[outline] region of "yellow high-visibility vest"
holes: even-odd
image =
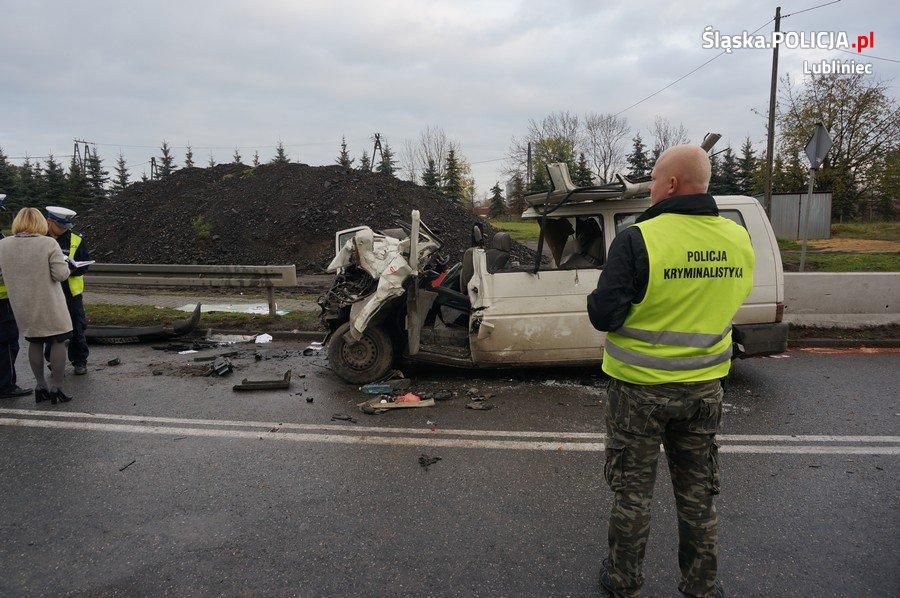
[[[749,236],[744,228],[728,219],[716,216],[697,216],[665,213],[635,225],[640,229],[647,249],[649,265],[648,285],[642,302],[632,305],[623,326],[606,337],[602,369],[610,376],[629,383],[647,385],[677,382],[700,382],[724,377],[729,372],[732,353],[731,320],[752,289],[755,258]]]
[[[85,284],[83,275],[79,275],[77,276],[70,276],[68,279],[68,284],[70,292],[73,297],[83,293]],[[74,261],[75,259],[75,254],[82,241],[82,237],[73,232],[70,235],[70,239],[69,258]]]

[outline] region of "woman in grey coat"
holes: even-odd
[[[72,400],[62,390],[66,354],[64,342],[71,336],[73,328],[60,283],[69,277],[70,267],[57,242],[46,235],[48,227],[45,217],[36,208],[22,208],[12,223],[12,236],[0,240],[0,271],[8,290],[9,299],[22,334],[29,343],[29,362],[36,380],[35,401],[50,400],[52,404]],[[45,343],[50,343],[51,380],[49,387],[45,378],[43,348]]]

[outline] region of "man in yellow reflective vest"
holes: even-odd
[[[17,385],[15,365],[19,350],[19,330],[11,306],[1,272],[0,273],[0,399],[24,397],[31,394],[31,389],[23,389]],[[0,210],[6,211],[5,203],[6,194],[0,194]],[[0,240],[4,235],[0,233]]]
[[[752,290],[755,259],[749,235],[743,227],[719,215],[714,198],[707,193],[711,164],[703,148],[683,144],[669,149],[659,157],[651,174],[651,207],[614,239],[596,289],[588,296],[587,311],[595,328],[606,332],[602,370],[610,376],[605,416],[607,436],[604,476],[614,495],[608,530],[609,551],[600,574],[601,592],[611,596],[638,596],[643,580],[642,567],[649,530],[651,502],[660,444],[664,445],[674,489],[678,519],[680,590],[686,596],[725,596],[717,576],[717,517],[713,498],[719,491],[719,461],[715,437],[722,416],[722,380],[729,372],[732,352],[731,323],[735,313]]]
[[[67,208],[55,206],[47,206],[48,234],[57,240],[65,256],[69,259],[70,277],[62,283],[62,287],[73,326],[73,336],[68,342],[68,359],[72,363],[75,375],[83,375],[87,373],[87,361],[90,352],[85,337],[86,317],[83,301],[84,276],[89,266],[77,266],[76,263],[88,262],[90,258],[86,245],[82,236],[72,231],[76,212]]]

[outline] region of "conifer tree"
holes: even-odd
[[[738,163],[737,159],[729,145],[723,152],[722,156],[720,193],[731,195],[736,194],[740,192],[739,180]]]
[[[255,149],[253,158],[253,162],[252,162],[254,167],[258,167],[260,164],[260,159],[258,150],[256,150]]]
[[[128,185],[130,176],[127,167],[126,161],[123,154],[120,152],[116,162],[116,165],[114,170],[115,174],[112,183],[112,190],[114,193],[118,193],[124,190]]]
[[[355,160],[351,158],[348,151],[345,137],[342,137],[341,147],[339,155],[337,159],[337,163],[342,166],[346,168],[352,168],[352,165]]]
[[[45,160],[43,175],[43,181],[41,187],[41,201],[48,205],[62,205],[77,206],[87,196],[87,184],[83,172],[78,168],[76,181],[80,183],[78,187],[71,187],[67,193],[65,172],[63,166],[57,162],[51,153]],[[73,164],[77,163],[73,156]],[[72,191],[77,191],[77,195]]]
[[[371,171],[371,162],[368,155],[366,151],[364,150],[360,159],[360,164],[359,169],[365,171]]]
[[[382,157],[380,162],[376,168],[378,172],[392,176],[395,176],[395,167],[396,161],[393,152],[390,147],[386,142],[381,152]]]
[[[526,208],[525,199],[524,181],[520,173],[516,172],[513,178],[513,191],[508,200],[510,207],[510,212],[515,216],[519,218]]]
[[[459,163],[453,148],[451,148],[448,153],[445,163],[445,167],[442,187],[444,196],[450,201],[454,203],[461,204],[463,200],[462,175]]]
[[[236,164],[241,164],[242,162],[242,156],[240,155],[239,148],[235,147],[234,150],[233,159],[233,163]]]
[[[193,154],[191,145],[187,145],[186,149],[185,160],[185,168],[191,168],[195,166],[193,158]]]
[[[436,193],[440,194],[441,192],[440,177],[437,171],[437,169],[434,158],[428,158],[427,166],[422,175],[422,183],[424,187]]]
[[[159,178],[165,178],[171,175],[177,168],[174,163],[174,155],[172,154],[170,146],[168,146],[167,141],[163,140],[160,150],[162,155],[158,163],[158,170]]]
[[[107,193],[106,185],[109,181],[109,172],[103,168],[102,160],[97,152],[95,147],[89,154],[87,166],[87,181],[90,192],[90,196],[95,199],[106,197]]]
[[[16,201],[15,176],[11,165],[8,161],[7,157],[3,151],[2,147],[0,147],[0,193],[7,196],[5,201],[7,206],[11,207],[17,205]]]
[[[145,183],[149,181],[149,179],[146,173],[146,171],[142,171],[141,180],[141,182],[145,182]]]
[[[754,195],[755,190],[756,168],[756,160],[752,144],[749,135],[745,140],[741,147],[741,154],[738,160],[737,168],[738,172],[738,182],[739,192],[744,195]]]
[[[33,165],[30,159],[26,156],[24,163],[18,170],[16,181],[16,195],[17,207],[24,207],[36,203],[38,199],[39,193],[40,165],[36,161]]]
[[[643,142],[639,133],[631,140],[633,141],[632,152],[625,158],[629,168],[628,175],[634,178],[640,178],[645,177],[649,174],[651,169]]]
[[[506,215],[507,207],[502,195],[502,191],[499,185],[499,180],[491,189],[491,196],[489,204],[489,214],[491,218],[498,218]]]
[[[528,193],[546,192],[549,188],[546,171],[542,168],[536,168],[533,175],[532,180],[527,189]]]
[[[214,155],[211,151],[208,158],[208,167],[211,168],[217,165],[216,164],[216,163]]]
[[[276,153],[274,157],[271,162],[273,164],[286,164],[290,161],[286,153],[282,141],[281,143],[280,139],[276,147]]]
[[[722,172],[720,160],[718,154],[710,154],[709,158],[710,160],[711,171],[710,182],[708,188],[708,194],[718,194],[722,193]]]
[[[587,187],[593,185],[593,177],[584,152],[580,152],[574,175],[573,182],[580,187]]]

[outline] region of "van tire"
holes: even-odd
[[[386,332],[378,326],[370,327],[365,330],[361,339],[353,344],[349,342],[343,337],[350,329],[350,321],[339,326],[333,334],[328,344],[327,353],[330,365],[333,371],[344,380],[353,384],[364,384],[376,381],[384,377],[390,369],[394,360],[394,349],[392,341]]]

